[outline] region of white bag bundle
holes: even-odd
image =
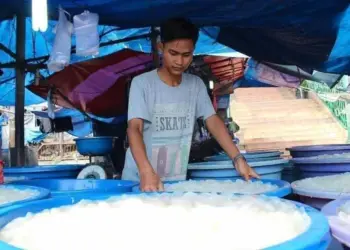
[[[79,15],[74,16],[73,21],[74,25],[74,29],[76,37],[76,54],[80,56],[94,56],[98,55],[99,51],[99,43],[100,43],[98,30],[98,26],[99,18],[98,14],[92,13],[86,11]]]
[[[60,8],[59,13],[59,19],[54,31],[56,34],[53,47],[50,56],[48,63],[48,70],[55,72],[60,71],[66,66],[70,63],[71,51],[71,36],[73,31],[73,27],[71,22],[67,18],[64,10]]]

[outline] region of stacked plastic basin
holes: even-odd
[[[350,171],[350,145],[346,144],[335,144],[333,145],[304,146],[294,147],[289,149],[291,156],[293,157],[291,161],[295,167],[299,169],[301,173],[301,177],[304,178],[337,174],[346,172]],[[349,154],[347,157],[341,155],[343,154]],[[335,157],[330,157],[332,155]]]
[[[270,250],[284,250],[288,249],[299,250],[306,250],[310,249],[321,250],[325,250],[329,246],[331,237],[330,236],[327,220],[322,214],[314,209],[299,203],[296,204],[300,207],[303,207],[310,218],[311,223],[307,231],[296,237],[290,240],[274,246],[265,249]],[[29,203],[23,205],[13,206],[7,209],[0,209],[0,229],[13,220],[17,218],[26,216],[27,212],[34,213],[38,213],[46,209],[50,209],[68,205],[72,205],[77,203],[84,199],[93,200],[95,201],[108,199],[112,196],[97,194],[99,195],[85,197],[83,196],[72,199],[71,197],[60,197],[52,198],[41,201],[37,201]],[[0,241],[0,249],[5,250],[17,250],[19,249],[4,242]],[[132,195],[138,195],[137,193]]]
[[[86,166],[79,164],[72,164],[70,165],[42,165],[38,166],[18,167],[10,167],[4,168],[4,174],[5,182],[8,183],[15,181],[21,180],[42,179],[64,179],[68,178],[71,179],[75,179],[78,175],[81,170]]]
[[[84,196],[100,194],[114,194],[127,193],[132,192],[132,188],[138,184],[138,182],[129,181],[123,180],[106,180],[84,179],[42,179],[40,180],[31,180],[17,181],[12,183],[14,186],[19,185],[25,185],[48,189],[51,193],[51,197],[74,196],[78,196],[82,195]]]
[[[343,199],[338,199],[331,202],[326,205],[322,208],[322,212],[328,219],[331,230],[333,237],[339,241],[343,246],[344,250],[350,250],[350,223],[349,221],[345,221],[338,216],[339,207],[345,203],[346,202],[350,201],[350,198],[347,198]]]
[[[194,180],[209,179],[214,179],[218,180],[225,179],[236,179],[240,177],[239,173],[233,168],[232,162],[225,153],[217,156],[210,157],[206,159],[208,161],[197,163],[189,164],[188,171],[189,169],[188,176],[189,178]],[[266,152],[247,153],[243,153],[248,162],[250,166],[254,168],[257,173],[264,179],[281,179],[283,169],[288,166],[289,161],[281,158],[281,152],[277,151],[264,151]]]
[[[346,172],[350,172],[350,145],[346,144],[334,144],[332,145],[327,145],[305,146],[294,147],[289,149],[292,157],[291,161],[295,167],[301,172],[301,179],[345,173]],[[319,209],[332,200],[342,197],[344,197],[348,194],[342,194],[331,192],[327,192],[316,190],[305,190],[299,187],[297,182],[294,183],[292,183],[293,192],[299,195],[301,200],[305,203]]]

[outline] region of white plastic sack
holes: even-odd
[[[71,21],[69,22],[65,14],[66,13],[63,9],[59,9],[59,19],[55,31],[56,35],[53,47],[50,56],[48,63],[48,70],[55,72],[60,71],[66,66],[70,63],[71,49],[71,37],[73,29]]]
[[[94,56],[98,55],[99,51],[99,39],[98,26],[99,18],[98,14],[92,13],[86,11],[79,15],[74,16],[73,21],[74,25],[74,29],[76,37],[76,54],[80,56]]]
[[[55,107],[52,100],[53,100],[52,97],[52,90],[50,89],[47,97],[48,113],[48,117],[52,119],[55,119],[55,115],[54,110],[55,112]]]

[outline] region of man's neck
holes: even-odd
[[[169,72],[165,67],[162,67],[157,70],[157,71],[159,78],[166,84],[172,87],[175,87],[181,85],[182,75],[174,75]]]

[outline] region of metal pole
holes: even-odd
[[[16,157],[16,166],[23,166],[25,162],[24,134],[24,104],[25,82],[25,49],[26,21],[24,13],[22,8],[18,8],[19,11],[17,15],[16,21],[17,25],[16,32],[16,53],[17,57],[16,62],[16,95],[15,118],[15,129],[16,133],[15,135]],[[25,6],[24,1],[20,1],[23,3],[18,6]]]
[[[157,45],[157,32],[155,28],[155,27],[152,26],[151,29],[151,43],[152,47],[153,61],[156,68],[159,68],[160,64],[159,59]]]

